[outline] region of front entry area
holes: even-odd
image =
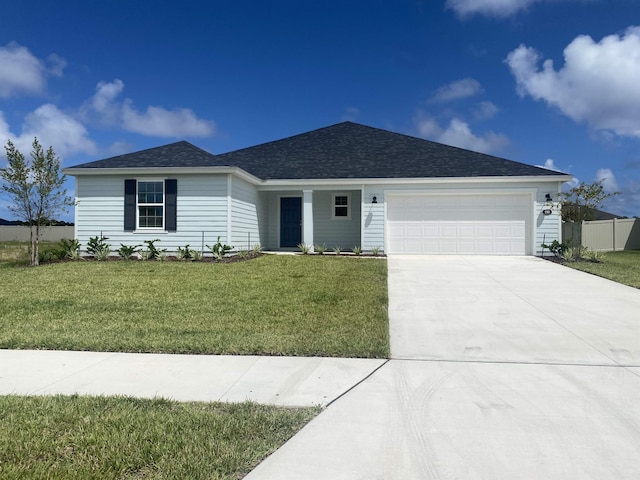
[[[531,254],[532,202],[531,194],[433,194],[425,195],[413,194],[411,195],[387,195],[387,218],[389,253],[418,254],[478,254],[501,255],[522,255]]]
[[[302,241],[302,201],[301,197],[280,197],[280,248],[296,248]]]

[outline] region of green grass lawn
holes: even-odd
[[[609,252],[605,254],[602,263],[580,262],[569,262],[565,263],[566,266],[606,278],[616,282],[631,286],[636,288],[640,288],[640,249],[633,251],[625,251]]]
[[[45,349],[212,354],[250,354],[361,357],[389,357],[386,274],[386,260],[350,257],[266,255],[253,260],[233,263],[206,263],[119,261],[107,262],[83,261],[47,264],[36,268],[18,267],[11,263],[0,263],[0,348]]]
[[[243,477],[264,458],[274,451],[319,412],[318,408],[297,409],[263,406],[251,403],[232,404],[210,403],[180,403],[161,399],[149,400],[118,397],[36,397],[0,396],[0,479],[40,478],[59,479],[235,479]]]

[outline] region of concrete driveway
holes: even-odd
[[[392,256],[388,260],[392,359],[324,411],[289,442],[255,469],[247,479],[536,479],[637,479],[640,465],[640,291],[531,257]]]
[[[640,365],[640,291],[534,257],[441,256],[401,257],[396,256],[389,258],[389,309],[392,358],[443,360],[591,365]]]

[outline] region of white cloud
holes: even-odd
[[[452,82],[437,89],[433,96],[430,98],[430,102],[446,102],[463,98],[471,97],[480,94],[483,90],[481,85],[477,80],[470,78],[466,78]]]
[[[123,106],[123,126],[126,130],[144,135],[162,137],[180,137],[184,136],[195,137],[204,137],[212,135],[215,130],[213,122],[198,119],[192,110],[184,108],[171,110],[167,110],[162,107],[149,106],[145,112],[141,113],[135,110],[132,106],[132,102],[126,100]]]
[[[623,184],[619,184],[612,171],[608,168],[602,168],[597,170],[594,180],[598,181],[602,180],[604,191],[608,193],[620,192],[620,194],[611,197],[604,201],[600,208],[609,212],[630,217],[640,216],[640,180],[626,176]]]
[[[47,72],[51,75],[57,77],[62,77],[64,68],[66,68],[67,64],[66,60],[54,53],[55,54],[50,54],[47,58]]]
[[[547,159],[544,164],[545,165],[535,165],[542,168],[544,168],[555,171],[562,172],[560,168],[556,166],[554,160],[552,159]]]
[[[486,120],[492,118],[497,114],[499,110],[496,105],[489,101],[483,101],[478,104],[474,110],[474,114],[477,120]]]
[[[454,117],[446,128],[442,128],[434,118],[419,116],[415,121],[419,136],[441,143],[462,148],[484,153],[493,153],[501,151],[509,144],[509,140],[505,135],[492,132],[488,132],[482,136],[478,136],[471,131],[469,124]]]
[[[206,137],[215,133],[215,122],[201,119],[190,109],[182,108],[168,110],[160,106],[148,106],[146,110],[141,112],[135,108],[131,99],[117,100],[124,89],[124,83],[117,78],[113,82],[99,82],[96,88],[96,93],[80,108],[80,114],[83,119],[103,125],[116,126],[128,131],[150,136],[161,137]]]
[[[544,165],[535,165],[535,166],[555,171],[562,173],[570,173],[556,165],[554,160],[550,158],[545,160]],[[580,182],[579,179],[574,176],[572,179],[564,184],[564,189],[569,189],[578,186]],[[570,165],[569,169],[572,167]]]
[[[595,131],[610,132],[623,136],[640,137],[640,43],[640,27],[629,27],[623,35],[611,35],[596,43],[588,36],[578,36],[564,50],[565,65],[557,72],[551,60],[545,60],[539,70],[540,54],[532,48],[522,45],[508,54],[506,61],[516,80],[518,93],[522,96],[528,95],[537,100],[543,100],[577,122],[585,122]]]
[[[613,172],[608,168],[601,168],[596,171],[595,177],[595,181],[602,181],[603,188],[605,192],[610,193],[620,191],[620,188]]]
[[[528,7],[539,0],[447,0],[445,5],[447,9],[452,9],[462,18],[477,14],[502,18],[511,16]]]
[[[107,126],[112,126],[117,125],[120,121],[122,105],[115,100],[124,88],[124,84],[120,79],[116,79],[112,82],[99,82],[96,87],[96,93],[80,107],[79,115],[82,119],[88,122],[94,122],[100,125]]]
[[[60,111],[55,105],[45,104],[27,115],[22,127],[22,133],[18,135],[11,132],[2,112],[0,112],[0,138],[4,145],[9,138],[23,154],[28,155],[32,148],[33,140],[36,136],[45,149],[51,145],[58,156],[65,157],[77,153],[95,154],[97,150],[95,143],[89,137],[86,128],[74,118]],[[0,154],[4,156],[4,149]]]
[[[15,42],[11,42],[4,47],[0,47],[0,97],[7,98],[19,94],[36,94],[41,93],[44,89],[46,84],[45,75],[45,71],[43,63],[37,58],[25,47],[21,46]]]

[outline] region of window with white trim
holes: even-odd
[[[351,219],[351,195],[348,193],[333,193],[332,196],[332,219],[342,219],[346,220]]]
[[[138,229],[164,229],[164,181],[138,181],[137,186],[137,199]]]

